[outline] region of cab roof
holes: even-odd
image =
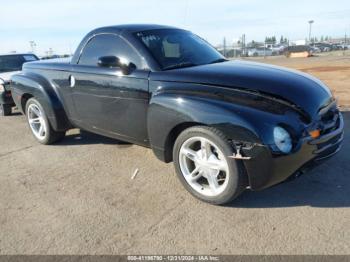
[[[91,33],[95,33],[112,32],[119,32],[117,33],[126,32],[133,33],[135,32],[151,30],[160,29],[180,29],[175,27],[170,26],[153,24],[126,24],[124,25],[117,25],[109,26],[98,28],[92,31]]]
[[[115,34],[123,36],[137,49],[141,56],[148,57],[149,55],[144,49],[144,47],[133,38],[132,34],[139,32],[151,30],[167,29],[184,30],[182,29],[170,26],[153,24],[126,24],[124,25],[120,25],[108,26],[95,29],[88,33],[83,39],[80,43],[74,54],[70,63],[74,64],[78,63],[81,54],[83,49],[90,39],[96,35],[101,34]],[[157,64],[153,61],[154,65],[149,65],[150,68],[157,68]],[[152,61],[152,58],[148,59],[148,60]]]

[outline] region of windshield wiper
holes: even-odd
[[[217,59],[209,63],[210,64],[219,63],[229,61],[229,60],[224,58],[221,58]]]
[[[167,70],[181,68],[196,66],[197,64],[190,62],[184,62],[180,63],[168,66],[163,68],[163,70]]]

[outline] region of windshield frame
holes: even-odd
[[[199,36],[187,30],[174,28],[169,28],[163,29],[154,29],[135,32],[132,34],[135,39],[139,43],[144,47],[148,54],[154,61],[158,66],[160,70],[161,71],[165,71],[182,68],[186,67],[190,67],[204,65],[218,62],[218,60],[223,60],[219,62],[229,61],[218,51],[218,50],[207,41]],[[194,63],[192,65],[188,66],[186,65],[187,64],[193,61],[184,61],[180,63],[175,63],[174,64],[174,68],[171,67],[173,66],[166,66],[162,64],[142,39],[142,35],[141,37],[140,34],[151,34],[152,32],[156,32],[158,31],[173,32],[186,33],[195,37],[202,42],[217,55],[213,60],[198,64]],[[182,63],[182,64],[186,64],[183,67],[179,66],[178,65]]]

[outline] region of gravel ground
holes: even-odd
[[[49,146],[38,145],[32,137],[22,115],[0,118],[0,254],[216,254],[350,254],[350,161],[349,113],[345,113],[346,135],[343,150],[336,156],[299,179],[259,192],[246,192],[229,207],[218,207],[199,202],[188,194],[177,181],[172,164],[164,164],[156,159],[151,150],[134,145],[122,144],[116,141],[86,133],[80,135],[78,130],[72,130],[60,144]],[[139,172],[135,179],[130,179],[137,167]]]

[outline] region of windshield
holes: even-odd
[[[160,29],[158,30],[152,30],[136,33],[137,36],[147,48],[152,55],[159,64],[163,70],[200,65],[225,61],[226,60],[218,51],[205,41],[199,37],[187,31],[175,29]]]
[[[7,72],[18,71],[22,70],[22,65],[26,62],[28,62],[38,60],[34,55],[29,54],[27,55],[10,55],[0,56],[0,73]]]

